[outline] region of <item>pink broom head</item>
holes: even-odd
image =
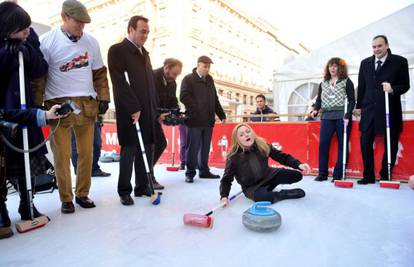
[[[334,184],[336,187],[347,188],[351,188],[353,187],[353,183],[352,181],[336,180],[335,179]]]
[[[179,169],[179,167],[177,166],[168,166],[166,167],[167,171],[178,171]]]
[[[400,182],[396,181],[380,181],[380,187],[387,188],[395,189],[399,189],[400,187]]]
[[[213,220],[212,217],[204,215],[187,213],[189,214],[184,214],[183,219],[184,224],[186,225],[190,225],[200,227],[208,228],[212,228],[213,224]]]

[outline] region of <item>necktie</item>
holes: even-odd
[[[378,72],[380,70],[382,63],[382,62],[383,61],[379,60],[376,62],[377,64],[375,71]]]

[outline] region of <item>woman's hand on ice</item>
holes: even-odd
[[[300,170],[305,171],[305,173],[306,173],[310,172],[311,168],[310,167],[307,163],[303,163],[299,165]]]
[[[222,199],[221,197],[221,202],[223,205],[225,207],[229,205],[229,201],[227,197],[223,197]]]

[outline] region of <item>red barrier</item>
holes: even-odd
[[[308,162],[312,169],[313,174],[318,174],[318,158],[319,136],[320,122],[302,122],[252,123],[250,124],[259,136],[263,137],[270,143],[274,144],[278,143],[282,146],[282,150],[294,156],[303,162]],[[397,158],[397,162],[393,172],[393,177],[397,179],[408,180],[409,176],[414,174],[414,166],[413,162],[414,154],[414,121],[404,121],[404,131],[400,137],[399,149]],[[231,132],[236,123],[216,124],[213,133],[209,163],[211,166],[224,167],[226,155],[231,145]],[[350,151],[349,162],[347,168],[347,175],[353,177],[361,177],[363,169],[359,138],[358,122],[354,120],[352,131],[350,137]],[[105,124],[102,130],[102,149],[106,151],[115,151],[119,152],[119,148],[115,124]],[[171,164],[171,139],[172,127],[163,127],[168,144],[166,149],[160,159],[160,162]],[[383,145],[383,138],[380,137],[375,140],[375,163],[377,175],[381,166],[382,154],[384,150]],[[329,166],[330,172],[332,172],[337,156],[337,141],[335,136],[331,144]],[[177,126],[175,129],[175,162],[179,164],[179,131]]]

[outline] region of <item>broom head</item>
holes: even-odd
[[[334,184],[336,187],[347,188],[352,188],[353,186],[353,182],[351,181],[340,180],[336,180],[335,179]]]
[[[167,171],[178,171],[179,169],[179,167],[177,166],[168,166],[166,167]]]
[[[387,188],[395,189],[399,189],[400,187],[400,182],[396,181],[381,181],[379,182],[380,186],[380,187]]]
[[[195,214],[187,213],[189,214],[184,214],[183,219],[183,221],[185,225],[189,225],[207,228],[212,228],[213,226],[213,218],[209,216],[199,214]]]
[[[24,221],[20,223],[16,224],[16,229],[19,233],[23,233],[31,231],[44,226],[51,220],[46,216],[41,216],[34,219],[35,220],[30,220]]]

